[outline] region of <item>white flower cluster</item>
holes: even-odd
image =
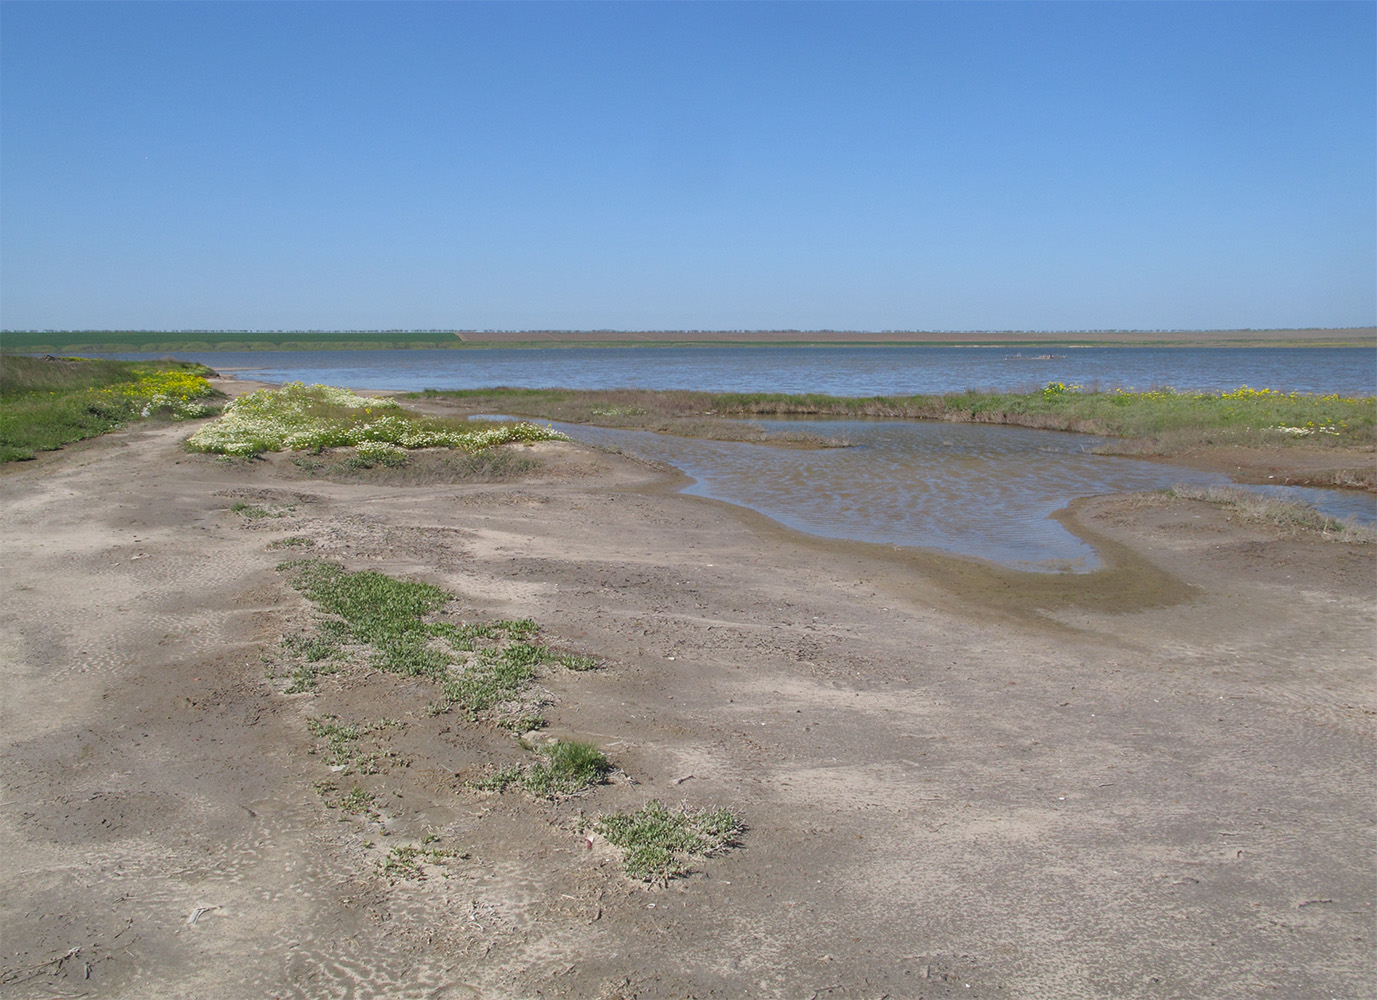
[[[390,443],[381,441],[366,441],[356,445],[356,450],[359,457],[372,461],[384,460],[391,457],[406,455],[406,449]]]
[[[402,449],[445,447],[473,451],[512,441],[567,440],[564,434],[527,423],[506,424],[489,430],[461,431],[429,426],[405,416],[395,400],[361,397],[340,388],[294,382],[277,389],[261,390],[238,398],[227,406],[220,419],[199,429],[187,442],[193,450],[245,456],[265,451],[294,450],[318,451],[332,447],[386,445]],[[380,415],[358,423],[357,418],[330,412],[332,408],[362,409],[370,417],[373,410],[385,411]]]
[[[147,400],[141,411],[141,416],[146,418],[159,411],[166,408],[175,419],[197,418],[207,416],[214,412],[212,407],[199,401],[189,400],[166,393],[156,393]]]
[[[1290,436],[1310,436],[1317,433],[1337,436],[1341,432],[1334,426],[1303,427],[1295,426],[1276,426],[1268,429],[1272,431]]]

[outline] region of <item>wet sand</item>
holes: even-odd
[[[1111,564],[1088,576],[1031,576],[935,554],[806,538],[741,509],[680,494],[674,471],[565,443],[521,449],[541,464],[512,482],[321,480],[286,459],[234,464],[180,450],[187,427],[150,423],[0,473],[3,586],[3,986],[7,996],[195,997],[1293,997],[1374,995],[1373,739],[1377,572],[1372,550],[1238,521],[1206,503],[1120,495],[1077,502],[1062,518]],[[560,804],[469,790],[464,781],[524,755],[510,735],[426,712],[427,684],[354,665],[323,679],[315,693],[288,695],[275,671],[283,637],[305,628],[313,611],[274,567],[297,550],[270,547],[288,537],[311,539],[310,555],[447,587],[465,618],[533,617],[548,644],[600,658],[597,672],[543,671],[550,736],[595,741],[620,768],[606,787]],[[628,881],[609,846],[579,833],[579,819],[651,800],[732,806],[749,825],[741,847],[662,889]],[[360,778],[379,803],[376,820],[341,813],[316,788],[335,779],[305,720],[398,720],[379,737],[379,772]],[[390,847],[432,834],[451,855],[419,882],[379,871]],[[247,520],[233,504],[259,504],[283,515]]]

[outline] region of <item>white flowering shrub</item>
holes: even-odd
[[[214,412],[213,407],[199,401],[186,399],[179,396],[160,392],[148,397],[139,414],[145,418],[160,412],[166,413],[175,419],[187,419],[208,416]]]
[[[406,455],[406,449],[391,443],[380,441],[366,441],[357,445],[356,450],[359,457],[372,461],[381,461]]]
[[[237,398],[226,407],[220,418],[199,429],[186,443],[191,450],[234,455],[250,455],[272,450],[319,451],[329,448],[355,446],[361,458],[368,459],[367,449],[383,446],[395,450],[438,447],[475,451],[510,442],[531,442],[543,440],[567,440],[566,434],[525,422],[504,424],[490,429],[467,431],[436,425],[406,412],[393,399],[361,397],[341,388],[293,382],[276,389],[265,389]],[[379,461],[384,455],[395,457],[393,451],[377,451]]]

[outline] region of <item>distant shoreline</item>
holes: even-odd
[[[423,349],[479,350],[492,348],[525,349],[595,347],[895,347],[899,346],[1045,348],[1160,347],[1348,347],[1377,347],[1377,327],[1322,329],[1159,331],[892,331],[888,332],[816,331],[272,331],[0,331],[0,348],[9,353],[133,353],[137,352]]]

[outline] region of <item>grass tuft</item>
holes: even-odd
[[[593,656],[571,653],[562,653],[557,658],[556,662],[561,666],[572,671],[581,672],[591,671],[598,668],[600,662]]]
[[[537,751],[538,760],[532,764],[510,766],[470,782],[470,786],[479,790],[502,792],[514,787],[540,798],[553,799],[572,796],[604,781],[612,766],[604,754],[592,744],[574,741],[553,741]]]
[[[251,521],[264,519],[285,517],[294,512],[294,507],[289,506],[277,508],[273,508],[242,502],[236,502],[230,507],[231,512],[236,513]]]
[[[737,845],[745,827],[736,815],[724,808],[696,810],[683,806],[676,810],[669,810],[657,800],[653,800],[634,812],[605,815],[594,824],[593,830],[623,852],[623,869],[629,876],[643,881],[664,883],[692,872],[691,861],[715,855]]]

